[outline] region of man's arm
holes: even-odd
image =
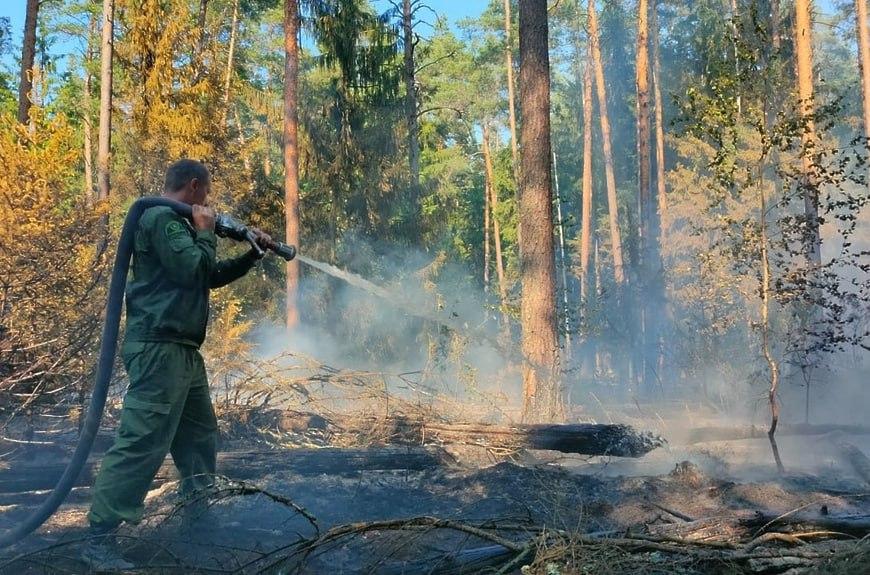
[[[212,230],[198,230],[194,239],[190,233],[178,216],[169,211],[160,211],[148,227],[149,239],[169,279],[180,285],[187,287],[196,287],[206,283],[216,266],[216,236]]]
[[[256,253],[252,249],[240,256],[223,260],[217,262],[215,267],[211,273],[209,283],[209,288],[220,288],[244,276],[254,265],[258,260]]]
[[[243,276],[249,271],[258,260],[262,258],[263,254],[258,254],[253,249],[238,257],[217,262],[216,268],[212,273],[210,277],[210,288],[217,288],[222,287]],[[260,247],[264,250],[273,245],[273,241],[271,237],[257,228],[249,228]]]

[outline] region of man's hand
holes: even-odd
[[[199,205],[196,204],[192,206],[192,217],[195,228],[200,231],[214,231],[215,227],[215,213],[213,209],[207,206]]]
[[[264,250],[264,252],[274,245],[274,240],[267,234],[261,230],[257,228],[251,227],[249,229],[254,236],[258,245]]]

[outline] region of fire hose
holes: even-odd
[[[76,448],[71,459],[58,482],[46,500],[17,526],[0,536],[0,548],[16,543],[41,526],[61,505],[74,485],[90,454],[92,446],[100,426],[111,380],[117,346],[122,308],[129,266],[139,219],[146,209],[158,206],[168,206],[187,219],[192,218],[192,206],[162,197],[143,197],[134,202],[127,214],[118,243],[110,284],[95,383],[87,413]],[[243,224],[225,214],[220,214],[216,217],[215,228],[216,235],[239,241],[247,241],[260,257],[264,253],[250,230]],[[267,247],[289,262],[296,254],[296,248],[277,241]]]

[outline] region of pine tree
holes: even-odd
[[[522,119],[521,129],[520,212],[521,239],[520,250],[520,271],[522,283],[521,319],[522,325],[523,380],[523,420],[551,420],[558,416],[561,406],[558,366],[555,288],[555,259],[553,235],[550,128],[550,88],[546,0],[519,0],[520,58],[520,99]]]

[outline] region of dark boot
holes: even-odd
[[[115,534],[115,527],[108,528],[92,525],[88,532],[88,540],[83,548],[81,556],[83,561],[92,569],[96,571],[122,571],[134,568],[134,564],[124,559]]]

